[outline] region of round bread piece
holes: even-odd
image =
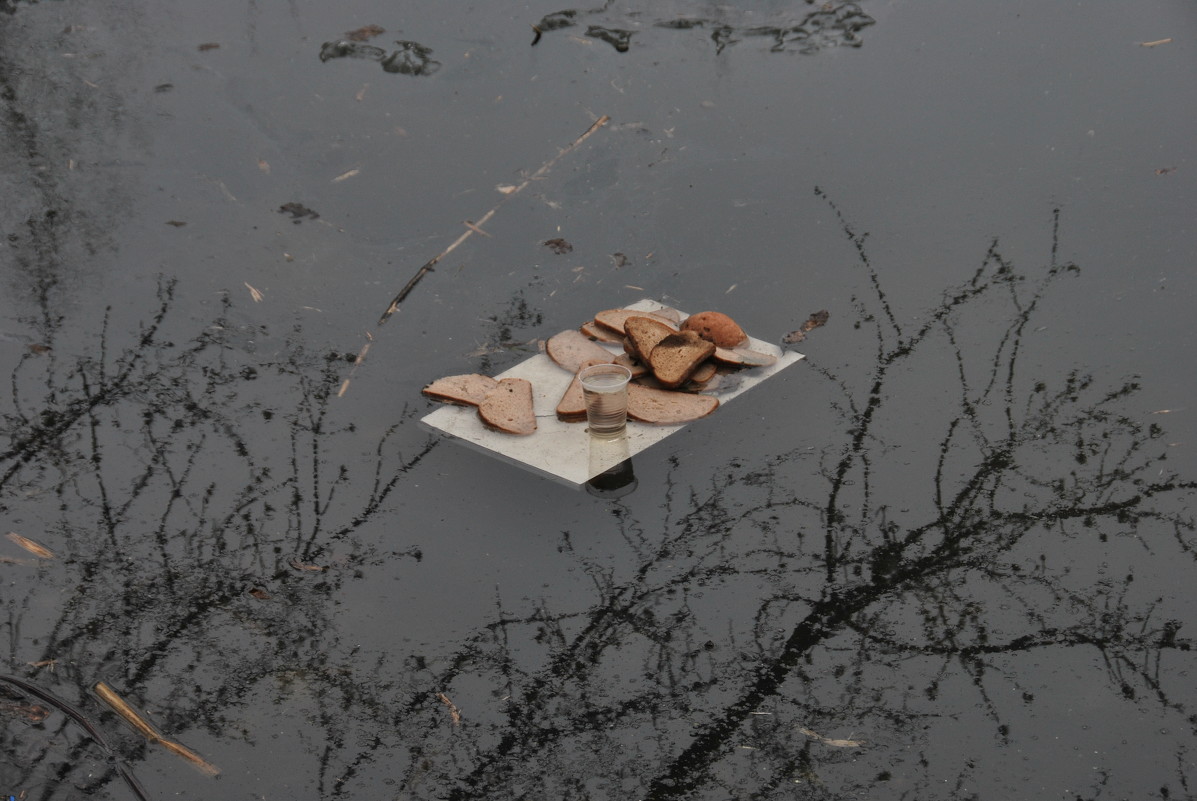
[[[497,383],[497,387],[479,404],[478,413],[481,420],[488,428],[505,433],[519,435],[530,435],[536,431],[537,425],[534,410],[532,384],[523,378],[502,378]]]
[[[634,383],[628,385],[628,417],[637,421],[661,425],[676,425],[692,421],[711,414],[719,405],[719,400],[712,396],[679,392],[657,389]]]
[[[589,338],[579,330],[571,329],[557,333],[546,342],[546,352],[553,362],[575,374],[584,361],[593,359],[605,362],[614,361],[615,355]]]
[[[703,338],[719,347],[728,348],[734,348],[747,342],[748,338],[742,328],[731,318],[725,314],[713,311],[705,311],[690,316],[681,325],[681,331],[693,331]]]
[[[627,309],[609,309],[596,313],[595,322],[621,335],[625,333],[624,324],[629,317],[638,316],[651,317],[659,320],[664,324],[670,326],[674,331],[678,330],[678,323],[666,316],[652,312]]]
[[[477,406],[498,386],[498,382],[492,377],[480,374],[465,374],[445,377],[433,382],[423,388],[422,393],[436,400],[463,405]]]

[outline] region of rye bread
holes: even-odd
[[[644,316],[659,320],[664,324],[670,326],[673,331],[678,331],[678,323],[663,315],[650,312],[627,309],[610,309],[596,313],[594,322],[620,335],[625,334],[624,325],[628,317]]]
[[[497,387],[478,405],[478,414],[484,425],[499,432],[517,435],[529,435],[535,432],[537,428],[533,402],[532,384],[523,378],[504,378],[497,381]]]
[[[587,421],[587,416],[583,388],[576,372],[574,377],[567,387],[556,408],[556,416],[560,421],[570,423]],[[579,369],[596,364],[606,363],[598,360],[586,360]]]
[[[643,316],[632,316],[627,318],[624,324],[624,330],[627,336],[625,343],[625,350],[645,364],[649,364],[651,354],[656,345],[669,336],[676,333],[676,329],[666,324],[658,318]]]
[[[662,425],[674,425],[689,422],[711,414],[719,405],[719,400],[711,396],[657,389],[633,383],[628,385],[628,418],[641,422]]]
[[[713,358],[724,364],[742,367],[751,367],[772,366],[777,360],[776,356],[744,347],[730,348],[716,347]]]
[[[422,389],[423,394],[434,399],[461,405],[477,406],[498,386],[498,382],[492,377],[480,374],[464,374],[444,377],[429,384]]]
[[[546,344],[546,353],[557,364],[572,373],[576,373],[584,361],[591,360],[612,362],[616,355],[590,339],[579,330],[571,329],[560,332],[549,339]]]
[[[593,340],[615,344],[619,344],[623,342],[623,337],[615,332],[599,324],[592,320],[582,324],[579,329],[584,335]]]
[[[698,367],[716,351],[716,345],[703,339],[692,330],[673,334],[661,340],[653,349],[649,359],[649,365],[654,375],[662,385],[668,388],[675,388],[683,384]]]

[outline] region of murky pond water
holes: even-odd
[[[1197,18],[1184,4],[901,3],[613,4],[571,10],[533,4],[133,4],[0,0],[0,275],[0,414],[0,698],[0,798],[428,799],[1185,798],[1194,787],[1194,434],[1195,173]],[[822,308],[830,320],[795,346],[809,358],[634,458],[635,491],[612,500],[562,486],[439,437],[418,423],[432,405],[418,390],[440,375],[501,372],[536,352],[538,340],[641,297],[731,313],[751,334],[777,342]],[[414,287],[383,325],[378,320],[419,268],[468,232]],[[611,120],[563,153],[604,114]]]

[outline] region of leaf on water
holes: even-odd
[[[287,563],[294,569],[300,571],[314,571],[319,572],[325,570],[325,567],[314,564],[301,562],[298,558],[292,557]]]
[[[204,52],[220,48],[221,46],[219,43],[209,42],[207,43],[203,43],[197,46],[197,48],[200,52]]]
[[[47,345],[35,343],[27,345],[28,350],[35,355],[42,355],[52,350],[52,347]]]
[[[453,702],[443,693],[438,693],[438,699],[448,707],[454,726],[460,726],[461,720],[461,716],[460,712]]]
[[[366,41],[385,32],[385,29],[375,24],[371,24],[345,33],[346,38],[352,41],[361,42]]]
[[[260,302],[264,299],[264,295],[257,289],[246,282],[243,284],[250,290],[251,296],[255,302]]]
[[[331,182],[340,182],[357,175],[360,173],[360,169],[354,168],[333,178]]]
[[[10,532],[6,535],[8,539],[29,552],[42,559],[51,559],[56,556],[53,552],[36,542],[20,535],[14,532]]]
[[[255,587],[248,592],[253,597],[259,600],[269,600],[272,596],[268,593],[260,588]]]
[[[175,227],[182,227],[187,224],[185,221],[173,220],[174,219],[166,221],[166,224]]]
[[[269,163],[263,159],[259,159],[258,163],[258,167],[263,173],[269,174],[271,170]]]
[[[835,747],[859,747],[863,745],[862,741],[851,740],[847,739],[833,739],[824,737],[811,730],[804,728],[798,730],[805,735],[824,744]]]
[[[496,190],[503,194],[510,194],[517,191],[517,187],[513,185],[496,185]]]
[[[1147,47],[1153,47],[1173,42],[1172,41],[1172,38],[1167,38],[1148,42],[1139,42],[1140,46]]]
[[[821,310],[810,315],[807,321],[798,329],[787,334],[782,340],[784,344],[794,344],[803,341],[807,333],[812,330],[825,324],[829,318],[829,312],[826,310]]]
[[[543,244],[548,247],[557,255],[563,255],[573,251],[573,245],[563,238],[553,238],[555,239],[546,240]]]

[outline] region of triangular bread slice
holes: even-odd
[[[481,420],[489,428],[505,433],[519,435],[529,435],[535,432],[537,428],[533,402],[532,384],[523,378],[502,378],[497,383],[497,387],[479,404],[478,413]]]
[[[668,325],[659,319],[645,316],[632,316],[627,318],[624,324],[624,330],[627,335],[627,343],[631,354],[645,364],[649,364],[651,353],[658,343],[670,335],[677,333],[676,329]]]
[[[662,340],[653,348],[649,361],[649,365],[657,379],[667,388],[676,388],[685,382],[698,366],[713,354],[716,348],[714,344],[703,339],[691,330],[670,335]]]
[[[570,423],[587,421],[587,416],[583,388],[576,372],[556,408],[556,416],[560,421]],[[605,362],[597,360],[588,360],[580,366],[578,373],[584,367]]]
[[[711,414],[719,405],[719,400],[711,396],[656,389],[633,383],[628,385],[628,417],[641,422],[663,425],[674,425],[689,422]]]
[[[442,401],[463,405],[477,406],[498,386],[498,382],[492,377],[480,374],[466,374],[444,377],[433,382],[423,388],[422,393],[431,398]]]

